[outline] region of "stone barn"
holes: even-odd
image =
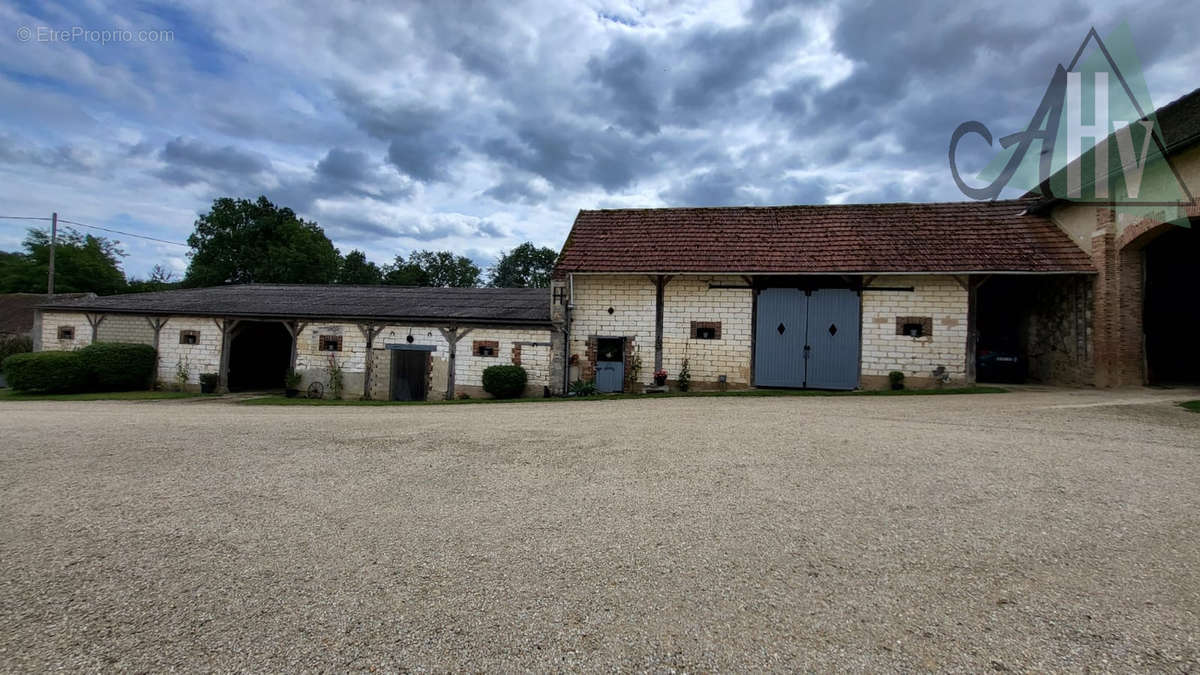
[[[60,299],[39,308],[34,327],[35,350],[75,349],[95,341],[144,343],[157,347],[159,354],[158,378],[165,383],[183,382],[188,388],[197,388],[201,373],[218,373],[221,391],[281,390],[285,373],[293,368],[303,376],[303,388],[315,382],[326,388],[332,371],[341,371],[344,397],[389,400],[418,400],[448,398],[459,395],[484,396],[481,377],[485,367],[502,364],[519,364],[528,372],[527,396],[542,396],[549,384],[551,330],[547,289],[414,288],[387,286],[320,286],[253,284],[99,297]]]

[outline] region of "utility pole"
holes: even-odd
[[[56,211],[52,215],[52,225],[49,256],[48,283],[48,295],[52,297],[54,293],[55,267],[55,254],[57,227],[58,217]]]

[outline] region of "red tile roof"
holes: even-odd
[[[580,211],[555,268],[556,274],[595,272],[723,273],[1044,272],[1095,272],[1088,256],[1046,217],[1024,213],[1032,199],[988,202],[910,203],[758,207],[631,209]]]

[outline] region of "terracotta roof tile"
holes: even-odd
[[[753,207],[629,209],[580,211],[556,267],[556,275],[572,272],[878,273],[887,272],[1095,272],[1089,258],[1048,218],[1024,212],[1031,199],[988,202],[922,203]]]

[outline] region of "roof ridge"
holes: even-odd
[[[989,207],[1004,205],[1020,205],[1036,203],[1036,198],[1013,198],[1000,200],[970,200],[927,202],[876,202],[833,204],[798,204],[752,205],[698,206],[671,206],[580,209],[579,213],[598,213],[661,211],[699,211],[746,210],[819,209],[842,209],[847,208],[913,206],[918,207],[985,205]]]

